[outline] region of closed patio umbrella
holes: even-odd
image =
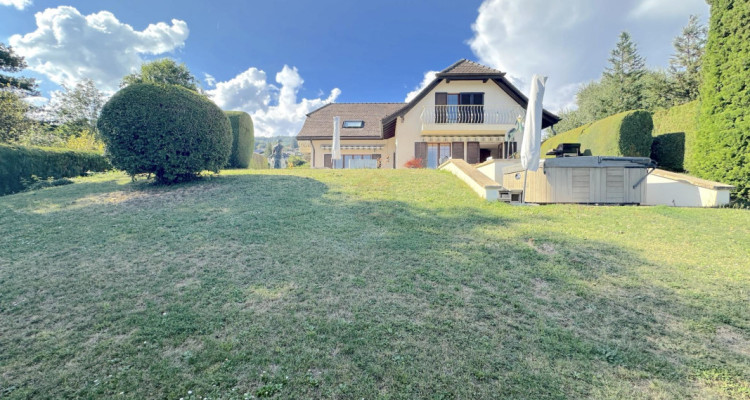
[[[331,151],[332,167],[335,167],[335,160],[341,160],[340,131],[340,117],[335,116],[333,120],[333,138]]]
[[[532,79],[530,93],[528,101],[524,130],[520,153],[522,166],[525,170],[524,177],[524,186],[522,203],[525,203],[526,178],[528,171],[535,171],[538,169],[540,157],[543,99],[547,77],[538,75],[534,75]]]

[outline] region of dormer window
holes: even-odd
[[[364,126],[364,121],[360,120],[345,120],[343,123],[343,128],[363,128]]]

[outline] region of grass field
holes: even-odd
[[[433,171],[300,171],[230,171],[200,182],[158,188],[114,173],[79,179],[75,184],[0,198],[0,398],[168,398],[172,399],[317,398],[363,399],[578,398],[750,399],[750,214],[747,210],[566,206],[516,207],[482,201],[450,174]]]

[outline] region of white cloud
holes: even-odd
[[[205,81],[207,86],[210,87],[215,87],[216,85],[216,78],[211,75],[207,73],[204,73],[204,81]]]
[[[411,101],[413,99],[427,86],[436,78],[436,74],[440,71],[427,71],[424,75],[423,81],[412,91],[407,94],[404,101],[407,102]]]
[[[652,18],[656,19],[669,18],[679,18],[682,20],[688,15],[692,13],[696,13],[696,10],[701,10],[707,7],[705,0],[641,0],[630,14],[630,18]]]
[[[620,32],[630,31],[641,52],[651,65],[665,65],[673,51],[672,38],[679,33],[691,14],[708,15],[708,7],[703,0],[629,0],[617,1],[583,0],[551,1],[547,0],[485,0],[479,8],[477,19],[472,26],[475,35],[467,43],[480,62],[508,73],[507,77],[524,92],[528,92],[528,83],[533,74],[543,74],[549,76],[544,102],[546,108],[556,111],[573,106],[576,89],[580,84],[599,79]],[[656,18],[642,18],[634,19],[630,16],[641,11],[655,16],[658,10],[669,9],[675,17],[667,20]]]
[[[151,24],[141,31],[134,30],[130,25],[120,22],[111,12],[103,11],[85,16],[72,6],[61,6],[56,8],[49,8],[35,15],[37,27],[35,31],[22,35],[13,35],[9,41],[18,53],[25,57],[30,69],[46,76],[54,83],[72,85],[84,78],[92,79],[101,90],[110,91],[116,90],[122,77],[136,70],[143,61],[141,56],[162,54],[176,49],[184,45],[189,33],[186,22],[174,19],[169,24],[162,22]]]
[[[5,6],[10,6],[14,7],[19,10],[22,10],[33,3],[32,2],[31,0],[0,0],[0,5]]]
[[[252,67],[227,81],[216,83],[215,89],[205,91],[223,110],[239,110],[247,112],[252,115],[256,136],[269,136],[296,135],[304,122],[306,114],[328,103],[334,102],[341,92],[338,88],[334,88],[326,98],[307,99],[303,98],[298,101],[298,92],[304,82],[296,67],[285,66],[275,75],[275,81],[281,87],[268,83],[265,71]]]

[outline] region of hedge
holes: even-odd
[[[254,153],[252,153],[252,156],[249,168],[252,169],[269,169],[270,167],[268,161],[268,159],[264,156],[260,154]]]
[[[660,135],[654,137],[651,148],[651,159],[655,160],[660,168],[681,173],[684,170],[683,165],[685,150],[685,132],[675,132],[673,133],[667,133]]]
[[[698,100],[663,110],[656,111],[653,115],[654,131],[653,129],[654,143],[653,148],[658,153],[653,153],[652,158],[656,159],[661,167],[675,171],[693,171],[695,167],[696,141],[700,104]]]
[[[699,117],[699,128],[693,156],[696,165],[690,166],[691,172],[702,178],[723,182],[737,186],[735,196],[750,201],[750,62],[750,3],[746,1],[724,0],[709,0],[710,8],[710,19],[707,44],[702,59],[703,80],[701,91],[701,107]]]
[[[233,140],[231,153],[227,167],[232,168],[249,168],[254,148],[254,134],[253,121],[248,113],[240,111],[224,111],[229,119],[231,125],[233,136]]]
[[[626,156],[649,157],[651,153],[653,122],[650,112],[640,110],[620,113],[554,136],[542,143],[541,150],[543,154],[563,143],[580,143],[582,152],[587,155],[606,156]]]
[[[229,120],[222,110],[207,97],[180,86],[148,83],[130,84],[118,92],[104,105],[97,123],[113,165],[131,175],[153,172],[158,182],[169,183],[193,178],[203,170],[218,171],[226,165],[230,155],[232,144],[232,132]]]
[[[103,155],[93,152],[47,148],[0,145],[0,195],[19,192],[25,189],[27,184],[34,180],[34,177],[41,179],[74,177],[83,175],[89,171],[105,171],[112,168],[110,164]]]

